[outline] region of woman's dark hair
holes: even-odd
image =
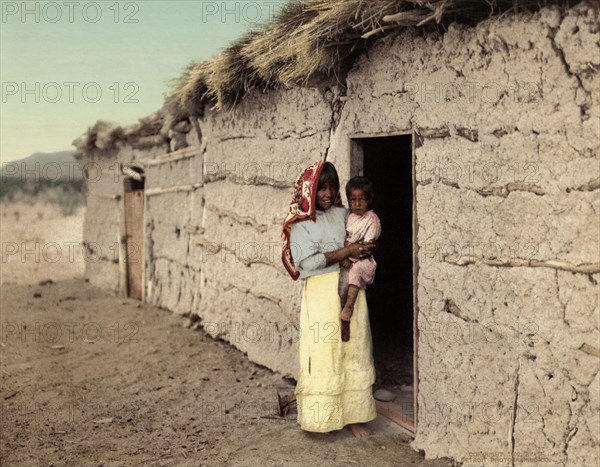
[[[347,198],[349,198],[352,190],[357,188],[362,190],[365,194],[369,200],[369,202],[372,202],[374,195],[372,181],[365,177],[357,176],[349,180],[346,185],[346,192]]]
[[[337,172],[334,166],[331,162],[325,162],[325,163],[322,169],[318,183],[317,190],[323,189],[321,188],[326,185],[326,184],[336,189],[338,192],[340,187],[339,178]]]

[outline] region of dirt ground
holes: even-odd
[[[2,256],[0,264],[0,283],[36,283],[48,277],[57,280],[83,276],[84,271],[84,260],[82,243],[83,221],[86,207],[81,206],[73,215],[65,216],[58,205],[38,201],[31,205],[23,202],[13,203],[0,202],[0,236],[2,247]]]
[[[82,277],[84,263],[81,254],[83,208],[66,218],[50,205],[1,205],[2,252],[0,298],[0,422],[0,465],[69,466],[106,465],[195,466],[199,465],[264,466],[361,465],[452,466],[449,460],[426,461],[406,444],[410,439],[395,425],[380,417],[369,424],[374,433],[367,440],[354,439],[347,428],[326,437],[301,431],[296,423],[295,412],[279,417],[277,394],[291,395],[295,384],[249,361],[245,355],[225,343],[208,337],[201,329],[190,328],[190,321],[134,300],[115,297],[89,284]],[[52,261],[50,246],[54,242],[62,247],[60,260]],[[74,243],[72,257],[68,257],[68,243]],[[21,253],[38,249],[41,256]]]

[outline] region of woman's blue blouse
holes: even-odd
[[[347,209],[333,206],[326,211],[316,210],[316,221],[307,220],[292,225],[290,235],[291,251],[295,266],[300,274],[300,278],[304,279],[308,277],[336,271],[340,268],[338,262],[326,267],[325,253],[344,247],[346,232]]]

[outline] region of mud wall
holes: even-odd
[[[84,274],[92,284],[115,293],[119,291],[118,259],[118,250],[119,204],[120,195],[118,178],[108,174],[114,172],[117,162],[116,154],[103,154],[99,158],[95,153],[87,156],[84,170],[87,185],[86,202],[86,213],[83,229],[85,268]]]
[[[289,376],[296,375],[295,343],[297,335],[301,283],[292,281],[281,264],[281,223],[287,211],[293,186],[300,170],[311,162],[325,158],[329,144],[332,113],[328,95],[316,89],[297,89],[288,91],[249,95],[233,110],[208,113],[199,123],[202,134],[204,177],[204,205],[194,228],[192,256],[201,264],[200,299],[195,303],[194,312],[201,317],[203,328],[215,337],[223,338],[248,354],[252,360]]]
[[[534,15],[517,15],[485,22],[472,29],[451,28],[442,38],[409,32],[388,39],[362,56],[351,73],[329,156],[349,176],[350,133],[415,131],[418,274],[418,428],[413,447],[424,450],[427,457],[449,456],[473,465],[528,465],[544,462],[591,466],[598,455],[599,327],[598,288],[599,190],[599,40],[597,12],[580,5],[563,16],[558,9],[546,9]]]
[[[157,147],[134,153],[132,148],[102,154],[102,162],[138,160],[146,171],[145,241],[147,302],[184,314],[191,314],[208,333],[227,341],[248,354],[251,360],[292,377],[297,374],[295,348],[301,283],[291,281],[280,264],[280,230],[297,174],[310,162],[325,158],[335,163],[344,183],[356,170],[350,134],[414,131],[415,137],[418,276],[418,428],[413,447],[424,450],[427,457],[450,456],[470,465],[529,464],[543,461],[573,465],[591,464],[598,455],[599,389],[598,227],[599,199],[598,14],[584,4],[563,14],[557,9],[490,20],[468,29],[453,26],[443,37],[408,31],[384,39],[359,59],[347,80],[347,89],[302,89],[248,94],[234,110],[207,111],[204,117],[170,135],[169,149]],[[123,184],[114,180],[95,185],[89,199],[84,237],[89,241],[115,243],[119,219],[116,198]],[[118,291],[118,264],[106,258],[86,266],[86,275],[97,285]]]
[[[133,163],[142,167],[141,161],[154,158],[168,151],[168,146],[163,143],[144,144],[142,140],[139,144],[129,144],[121,143],[111,149],[95,149],[87,153],[84,164],[86,175],[86,198],[87,210],[84,222],[85,276],[93,284],[116,294],[120,293],[119,262],[124,260],[120,255],[121,228],[124,190],[124,176],[122,170],[122,165]],[[138,253],[131,250],[128,255],[133,258]]]
[[[175,151],[144,159],[143,164],[146,176],[145,193],[145,232],[146,302],[174,311],[180,314],[190,314],[199,295],[201,265],[192,254],[191,237],[199,226],[202,217],[203,193],[202,157],[197,128],[188,125],[177,139],[177,146],[171,146]]]
[[[325,158],[330,141],[333,93],[314,89],[296,89],[291,91],[249,94],[236,108],[217,112],[207,110],[204,117],[191,123],[180,123],[164,134],[170,147],[151,147],[130,157],[122,148],[112,157],[105,151],[104,163],[137,162],[145,171],[144,243],[145,285],[145,301],[187,316],[212,336],[226,340],[249,355],[252,360],[289,376],[296,376],[295,342],[297,337],[300,283],[291,281],[281,264],[281,222],[286,213],[294,183],[301,169],[312,162]],[[119,200],[111,208],[111,222],[100,219],[94,235],[104,237],[119,225]],[[107,287],[118,291],[118,270],[106,273],[113,281]],[[115,192],[122,189],[122,179],[110,188]]]

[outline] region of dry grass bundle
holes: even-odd
[[[318,12],[309,8],[303,3],[292,3],[285,8],[274,23],[256,36],[254,40],[248,43],[242,48],[241,53],[248,58],[248,62],[252,68],[252,76],[256,77],[271,86],[276,86],[281,83],[281,75],[294,66],[295,49],[298,45],[299,37],[304,27],[316,18]]]
[[[314,73],[329,74],[335,70],[347,54],[347,46],[352,45],[363,48],[366,33],[383,30],[379,20],[388,13],[397,12],[398,0],[375,0],[371,1],[361,0],[346,1],[342,0],[333,0],[325,1],[321,0],[307,5],[306,10],[315,13],[314,19],[300,26],[290,34],[288,53],[292,60],[291,65],[282,70],[279,74],[279,82],[286,86],[297,84],[304,85]]]
[[[208,88],[206,84],[208,75],[209,62],[189,65],[183,75],[175,84],[176,91],[167,95],[166,102],[167,107],[175,117],[175,121],[177,121],[186,115],[197,116],[201,115],[202,103],[207,100],[207,96]]]
[[[114,123],[99,120],[82,135],[73,141],[73,145],[81,152],[88,153],[95,149],[107,150],[115,148],[119,142],[134,142],[142,138],[152,136],[158,134],[165,121],[165,115],[159,111],[138,120],[136,124],[124,127]]]
[[[314,75],[332,76],[369,43],[395,30],[410,27],[421,28],[448,24],[455,21],[467,24],[474,24],[494,14],[527,9],[535,11],[548,4],[568,4],[568,0],[313,0],[289,4],[271,24],[242,38],[215,58],[188,68],[174,90],[167,97],[167,108],[177,119],[190,115],[200,115],[205,104],[212,103],[215,108],[236,104],[248,90],[306,85]]]
[[[260,76],[253,73],[253,69],[248,56],[243,53],[244,47],[253,42],[258,33],[250,33],[239,40],[214,59],[210,61],[208,66],[209,72],[206,83],[209,90],[207,96],[211,100],[216,103],[216,109],[226,104],[235,105],[238,101],[249,89],[256,88],[264,88],[268,87],[267,82]]]
[[[103,149],[108,149],[114,146],[114,143],[124,137],[123,127],[106,121],[98,120],[89,130],[71,143],[78,149],[86,153],[92,152],[91,151],[96,148]]]

